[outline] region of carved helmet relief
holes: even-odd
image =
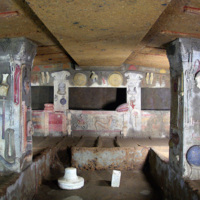
[[[195,81],[196,85],[200,90],[200,71],[196,73],[198,74],[195,75]]]

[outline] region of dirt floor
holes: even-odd
[[[84,178],[85,184],[83,188],[76,190],[63,190],[59,188],[57,183],[57,179],[63,176],[59,173],[54,173],[54,177],[48,180],[45,180],[42,185],[39,189],[37,194],[34,198],[34,200],[94,200],[151,200],[149,199],[156,200],[160,200],[164,199],[162,194],[160,190],[152,186],[147,179],[143,172],[139,171],[122,171],[120,187],[118,188],[112,188],[111,185],[112,170],[103,170],[99,171],[78,171],[78,175]]]

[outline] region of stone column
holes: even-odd
[[[127,79],[127,102],[129,106],[128,119],[128,133],[129,133],[142,130],[141,129],[141,88],[140,84],[143,76],[140,74],[131,72],[127,72],[126,71],[125,76]]]
[[[31,101],[31,89],[30,80],[32,63],[34,58],[36,54],[36,45],[32,42],[24,38],[15,38],[13,39],[1,39],[0,42],[0,111],[0,172],[4,172],[13,171],[19,172],[26,168],[30,164],[32,160],[32,136],[33,130],[32,126]]]
[[[199,113],[200,105],[200,86],[199,82],[200,72],[200,40],[196,39],[180,38],[171,43],[167,51],[168,57],[170,62],[171,82],[171,108],[170,131],[170,140],[169,144],[170,148],[169,157],[170,161],[170,165],[180,176],[194,180],[196,179],[200,179],[200,111]]]

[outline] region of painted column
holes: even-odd
[[[170,166],[180,175],[186,178],[190,179],[195,180],[200,178],[200,111],[199,113],[200,105],[200,86],[199,82],[200,72],[200,40],[196,39],[180,38],[171,43],[167,51],[168,57],[170,62],[171,82],[171,108],[170,131],[170,143],[169,141],[170,149]]]
[[[70,72],[66,71],[62,71],[58,72],[55,72],[50,75],[54,78],[54,111],[66,111],[69,107],[68,89],[69,85],[67,78],[68,77],[70,76]]]
[[[131,72],[127,72],[126,71],[125,76],[127,79],[127,102],[129,106],[128,119],[128,133],[137,131],[141,131],[141,88],[140,84],[143,77],[141,74]]]
[[[16,38],[12,39],[0,39],[0,44],[0,114],[0,172],[12,171],[19,172],[26,168],[30,164],[32,160],[32,133],[33,133],[31,113],[31,87],[30,82],[32,62],[36,54],[36,45],[32,42],[24,38]]]

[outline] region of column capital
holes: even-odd
[[[17,62],[22,63],[20,64],[27,63],[25,64],[29,63],[32,65],[33,60],[36,54],[36,51],[37,45],[31,41],[27,39],[22,37],[23,38],[12,38],[0,39],[0,62],[4,61]]]

